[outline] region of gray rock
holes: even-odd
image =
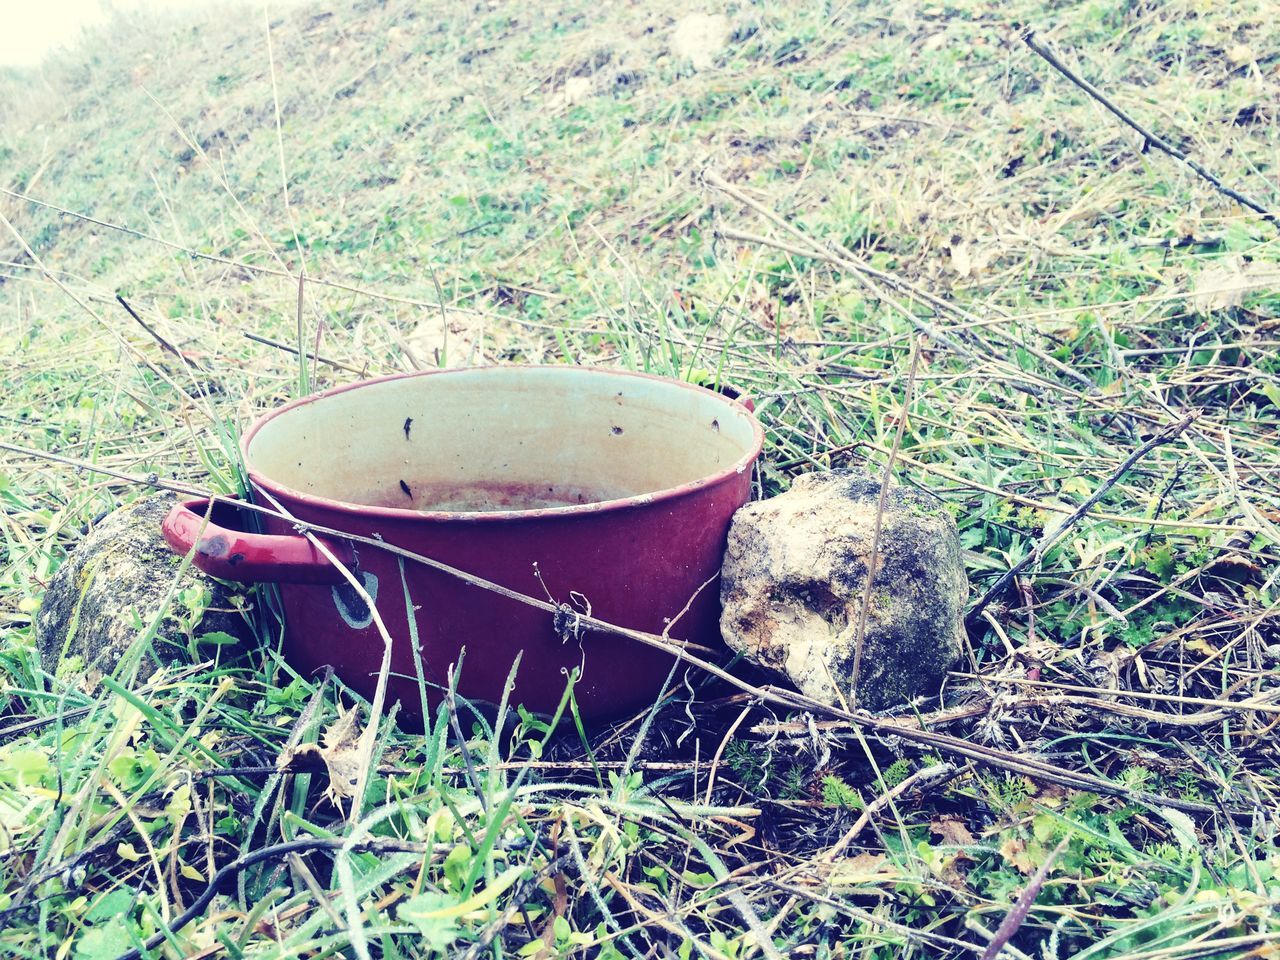
[[[37,644],[45,670],[68,679],[76,677],[89,686],[112,671],[131,644],[159,610],[177,574],[181,559],[165,543],[159,524],[177,499],[171,492],[141,498],[109,515],[80,542],[54,574],[46,591],[36,621]],[[176,597],[160,624],[152,647],[162,661],[184,659],[189,632],[201,635],[220,631],[242,639],[249,634],[231,589],[190,566],[178,580]]]
[[[729,646],[761,665],[785,674],[802,693],[831,705],[855,704],[851,689],[856,640],[874,534],[881,480],[850,473],[814,473],[798,477],[786,494],[744,506],[734,517],[722,572],[722,633]],[[924,495],[896,486],[890,489],[883,518],[857,687],[856,706],[881,711],[937,691],[949,667],[959,656],[964,635],[963,614],[968,588],[956,526],[949,513]]]

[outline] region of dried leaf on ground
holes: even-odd
[[[860,853],[833,865],[827,877],[828,883],[835,887],[879,883],[900,876],[898,869],[882,854]]]
[[[1194,279],[1192,285],[1192,303],[1197,312],[1204,314],[1240,306],[1248,292],[1280,279],[1280,274],[1273,265],[1256,261],[1247,261],[1238,255],[1224,259],[1217,264],[1202,271]]]
[[[933,820],[930,824],[930,831],[941,838],[944,843],[965,846],[975,843],[975,839],[962,818],[951,816],[943,816]]]
[[[1028,848],[1026,841],[1014,837],[1003,842],[1000,846],[999,851],[1004,860],[1016,869],[1025,874],[1030,874],[1038,867],[1038,862],[1043,856],[1043,852]]]
[[[360,733],[357,708],[344,709],[340,706],[340,716],[323,734],[322,745],[304,744],[283,753],[277,763],[278,769],[288,770],[317,758],[324,763],[329,779],[326,795],[335,806],[340,806],[342,799],[353,799],[361,768]]]

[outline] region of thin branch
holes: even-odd
[[[144,320],[124,298],[117,292],[114,297],[125,310],[163,349],[179,359],[182,363],[186,364],[187,360],[180,351]]]
[[[464,763],[468,780],[483,812],[487,814],[487,794],[479,779],[471,757],[471,751],[468,740],[463,731],[458,717],[456,701],[456,662],[448,664],[446,698],[450,724],[458,743],[458,747]]]
[[[914,773],[866,805],[858,819],[837,842],[813,858],[812,863],[823,862],[831,865],[850,846],[878,813],[908,791],[918,787],[922,789],[935,787],[955,777],[959,771],[955,765],[946,762],[930,766]],[[775,931],[794,909],[804,894],[795,891],[770,922],[770,932]]]
[[[1280,231],[1280,219],[1261,204],[1225,184],[1216,176],[1184,152],[1142,126],[1123,111],[1096,87],[1076,73],[1036,39],[1034,30],[1029,29],[1022,34],[1022,39],[1028,47],[1112,114],[1143,137],[1142,154],[1153,147],[1180,162],[1211,185],[1220,193],[1256,212]]]
[[[1002,575],[992,587],[983,595],[969,612],[966,618],[967,623],[974,624],[988,605],[1005,590],[1012,581],[1025,569],[1042,558],[1044,554],[1063,538],[1112,488],[1131,468],[1153,450],[1180,436],[1197,418],[1199,414],[1193,414],[1153,437],[1136,450],[1074,511],[1055,529],[1043,537],[1034,549]]]
[[[202,892],[187,909],[162,931],[149,938],[144,945],[147,952],[154,950],[171,936],[176,934],[200,916],[226,882],[255,864],[265,861],[318,850],[337,851],[350,842],[345,838],[310,837],[277,844],[259,849],[236,859],[220,868]],[[384,853],[398,852],[431,855],[453,849],[449,844],[425,844],[382,837],[358,841],[351,845],[351,850]],[[144,951],[135,948],[120,955],[116,960],[140,960]]]
[[[310,385],[306,360],[304,328],[305,280],[305,269],[300,269],[297,280],[296,337],[297,341],[298,375],[299,395],[304,396],[310,393]]]
[[[939,314],[946,313],[968,324],[981,327],[983,320],[956,304],[936,296],[895,274],[874,267],[838,244],[828,244],[810,236],[767,206],[755,200],[727,181],[714,170],[703,170],[703,179],[708,184],[749,207],[802,242],[804,246],[813,250],[807,256],[828,260],[862,278],[871,278],[929,307]],[[992,326],[991,331],[994,335],[1031,354],[1039,360],[1090,391],[1097,389],[1092,381],[1078,371],[1000,327]],[[873,292],[890,303],[920,329],[922,322],[913,313],[880,292]],[[998,350],[980,340],[975,341],[975,348],[995,360],[1000,359]],[[928,335],[937,338],[941,332],[930,329]],[[1046,381],[1046,386],[1059,387],[1051,381]],[[988,306],[992,311],[1000,312],[995,306]],[[972,355],[973,351],[965,349],[965,354]]]
[[[875,518],[870,554],[868,558],[866,580],[857,627],[850,683],[850,700],[856,708],[858,701],[857,685],[860,675],[868,616],[872,599],[874,581],[877,571],[883,520],[893,476],[893,470],[903,437],[912,401],[920,352],[918,341],[913,344],[908,377],[894,441],[884,470]]]
[[[192,259],[210,262],[256,274],[296,280],[297,276],[293,271],[264,266],[200,251],[129,227],[92,217],[4,187],[0,185],[0,196],[9,196],[51,210],[68,217],[116,231],[172,249]],[[385,293],[339,280],[307,274],[307,281],[314,286],[321,286],[387,302],[432,309],[444,308],[452,311],[483,316],[490,314],[477,308],[443,304],[439,302]],[[41,265],[41,271],[49,274]]]
[[[1066,847],[1070,839],[1070,836],[1064,838],[1048,856],[1028,883],[1015,905],[1006,916],[998,928],[982,956],[982,960],[996,960],[1002,950],[1026,919],[1048,876],[1053,863]]]
[[[868,804],[856,821],[836,844],[826,850],[820,857],[830,863],[852,844],[876,814],[907,792],[918,787],[923,789],[936,787],[957,775],[959,771],[955,765],[944,762],[920,770],[907,777],[894,787]]]
[[[306,353],[307,358],[363,377],[367,372],[367,368],[363,369],[314,353]],[[242,335],[249,340],[266,345],[279,350],[297,355],[299,351],[296,347],[247,331],[242,331]]]
[[[795,256],[818,260],[847,268],[842,259],[831,253],[811,246],[802,247],[779,239],[755,234],[729,226],[720,226],[717,230],[718,235],[726,239],[777,249]],[[900,307],[899,311],[917,331],[934,341],[975,362],[981,361],[978,353],[920,317],[886,297],[881,297]],[[858,349],[865,349],[864,345],[858,344]],[[711,181],[715,186],[717,181]]]

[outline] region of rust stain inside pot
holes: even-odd
[[[561,483],[526,483],[497,481],[461,483],[403,480],[392,481],[390,490],[384,488],[356,500],[373,506],[432,511],[469,513],[545,509],[593,503],[633,496],[637,492],[610,487],[595,487]],[[406,488],[413,493],[406,497]]]

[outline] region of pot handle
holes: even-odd
[[[198,569],[217,578],[245,583],[270,582],[336,584],[344,581],[340,571],[303,535],[269,535],[225,527],[204,518],[209,509],[208,498],[178,502],[162,521],[162,532],[170,547],[181,556],[194,551],[192,562]],[[344,563],[353,562],[352,551],[347,544],[326,540],[325,545]]]

